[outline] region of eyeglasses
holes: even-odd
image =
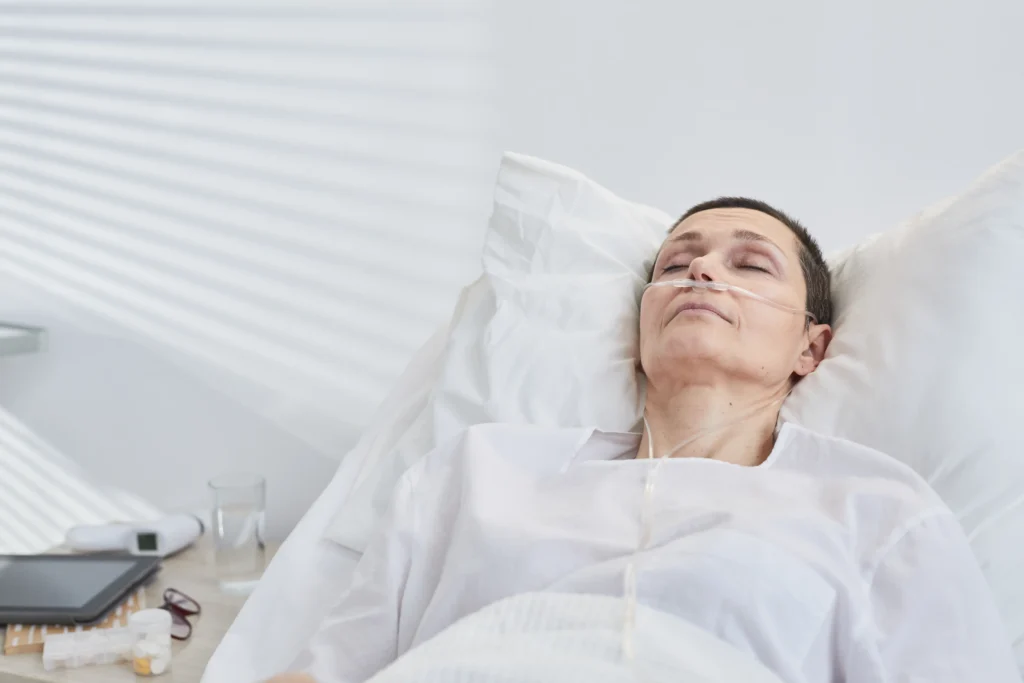
[[[171,637],[177,640],[185,640],[189,638],[192,632],[192,625],[187,617],[201,614],[201,607],[198,602],[181,592],[173,588],[167,588],[163,595],[164,602],[159,609],[166,609],[172,616]]]

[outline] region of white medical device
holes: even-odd
[[[134,555],[156,556],[165,557],[186,548],[197,540],[205,529],[199,518],[189,514],[176,514],[152,521],[136,523],[116,523],[76,526],[67,532],[65,543],[72,550],[81,552],[124,551]]]

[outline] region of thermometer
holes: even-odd
[[[94,525],[82,525],[74,527],[67,532],[65,543],[70,549],[80,552],[124,551],[134,555],[156,556],[165,557],[181,550],[195,542],[204,531],[204,527],[199,518],[189,514],[175,514],[151,521],[136,523],[113,523]]]

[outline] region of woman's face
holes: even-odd
[[[773,388],[812,371],[822,358],[830,333],[827,325],[806,325],[807,318],[735,293],[668,287],[651,287],[642,296],[640,316],[640,359],[651,384],[713,384],[729,378]],[[686,279],[716,281],[735,285],[799,311],[805,310],[806,288],[799,258],[801,245],[788,227],[771,216],[751,209],[723,208],[698,212],[677,225],[664,243],[654,267],[652,282]],[[715,310],[681,308],[686,304],[707,305]]]

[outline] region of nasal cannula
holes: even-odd
[[[722,282],[684,279],[651,282],[645,286],[644,291],[653,287],[667,287],[701,289],[721,292],[730,291],[769,305],[783,311],[802,314],[808,317],[812,322],[816,323],[818,319],[811,313],[803,309],[789,306],[737,286]]]
[[[632,661],[635,655],[633,637],[635,627],[637,603],[637,581],[636,564],[638,556],[647,549],[651,535],[651,511],[656,475],[661,463],[688,445],[703,437],[731,426],[750,418],[760,411],[782,403],[788,395],[788,390],[784,395],[770,397],[753,405],[750,409],[727,421],[704,428],[674,446],[656,459],[654,455],[653,436],[646,415],[643,420],[647,439],[647,457],[649,464],[645,478],[640,514],[640,536],[639,541],[626,566],[623,577],[625,604],[625,614],[622,637],[622,651],[625,659]],[[802,313],[815,323],[816,317],[808,311],[788,306],[736,286],[720,282],[682,279],[647,284],[645,290],[652,287],[669,287],[703,289],[723,292],[731,291],[791,313]]]

